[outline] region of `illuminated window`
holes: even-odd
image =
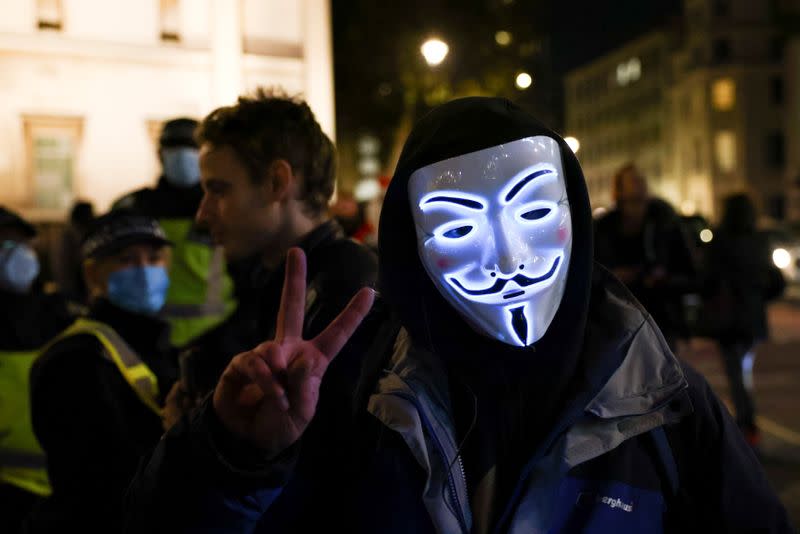
[[[76,182],[77,155],[80,143],[83,119],[72,117],[23,116],[28,168],[29,202],[32,207],[61,211],[66,210],[73,201]]]
[[[618,85],[624,86],[639,80],[641,76],[641,62],[639,58],[632,58],[625,62],[618,64],[616,70],[616,80]]]
[[[62,30],[62,4],[61,0],[37,0],[36,9],[37,7],[37,24],[39,29],[48,30]]]
[[[178,0],[160,0],[160,36],[162,41],[171,41],[176,42],[180,40],[180,35],[179,31],[180,25],[180,13]]]
[[[715,81],[712,86],[712,103],[715,110],[722,111],[727,111],[734,108],[736,101],[736,83],[730,78],[723,78]]]
[[[731,172],[735,170],[737,161],[736,148],[736,134],[731,130],[724,130],[717,132],[714,141],[716,161],[718,168],[723,172]]]

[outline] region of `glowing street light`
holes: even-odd
[[[526,72],[522,72],[517,75],[516,80],[516,87],[522,90],[526,89],[530,87],[533,81],[531,76]]]
[[[429,66],[438,66],[445,58],[449,51],[449,46],[442,40],[435,38],[431,38],[424,42],[420,49],[425,60]]]
[[[580,147],[580,143],[577,138],[570,136],[564,138],[565,141],[573,152],[573,153],[577,153],[579,151]]]
[[[512,39],[512,35],[507,31],[502,30],[495,33],[495,40],[498,45],[503,46],[507,46],[511,43]]]

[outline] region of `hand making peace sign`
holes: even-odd
[[[275,339],[261,344],[252,350],[238,355],[231,361],[221,378],[214,393],[213,407],[225,427],[236,435],[265,450],[271,457],[278,454],[297,440],[309,424],[316,410],[321,381],[331,361],[350,338],[371,308],[374,298],[374,290],[362,288],[333,322],[313,340],[302,339],[306,286],[306,262],[304,253],[299,248],[291,248],[288,253],[285,278],[277,324]]]

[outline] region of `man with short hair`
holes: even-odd
[[[198,395],[211,390],[232,358],[238,353],[249,348],[274,331],[279,305],[287,251],[294,245],[303,249],[308,257],[308,265],[305,334],[315,335],[334,318],[360,287],[374,285],[378,266],[374,254],[345,236],[341,228],[330,216],[327,209],[335,184],[335,148],[318,123],[307,103],[279,92],[260,90],[251,96],[242,96],[235,105],[215,110],[203,120],[197,131],[204,196],[197,213],[197,221],[208,228],[215,242],[223,247],[227,259],[235,268],[239,307],[227,321],[192,344],[191,357],[184,361],[188,382],[181,385]],[[356,341],[343,351],[322,387],[323,411],[347,412],[361,365],[361,351],[350,350]],[[174,423],[181,411],[169,409],[167,425]],[[314,427],[321,427],[332,418],[323,415]]]

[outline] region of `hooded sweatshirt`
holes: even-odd
[[[414,345],[433,353],[444,362],[450,381],[450,396],[459,440],[465,460],[468,486],[472,496],[493,465],[497,471],[487,480],[495,510],[502,508],[515,486],[520,470],[559,415],[576,384],[592,273],[592,238],[590,205],[583,175],[574,154],[561,138],[508,100],[474,97],[454,101],[437,108],[418,123],[405,145],[384,202],[379,232],[380,292],[399,316]],[[408,192],[409,177],[417,169],[439,161],[532,136],[548,136],[559,142],[574,235],[566,286],[560,306],[545,335],[530,347],[515,347],[487,337],[475,331],[444,299],[431,281],[420,260]]]

